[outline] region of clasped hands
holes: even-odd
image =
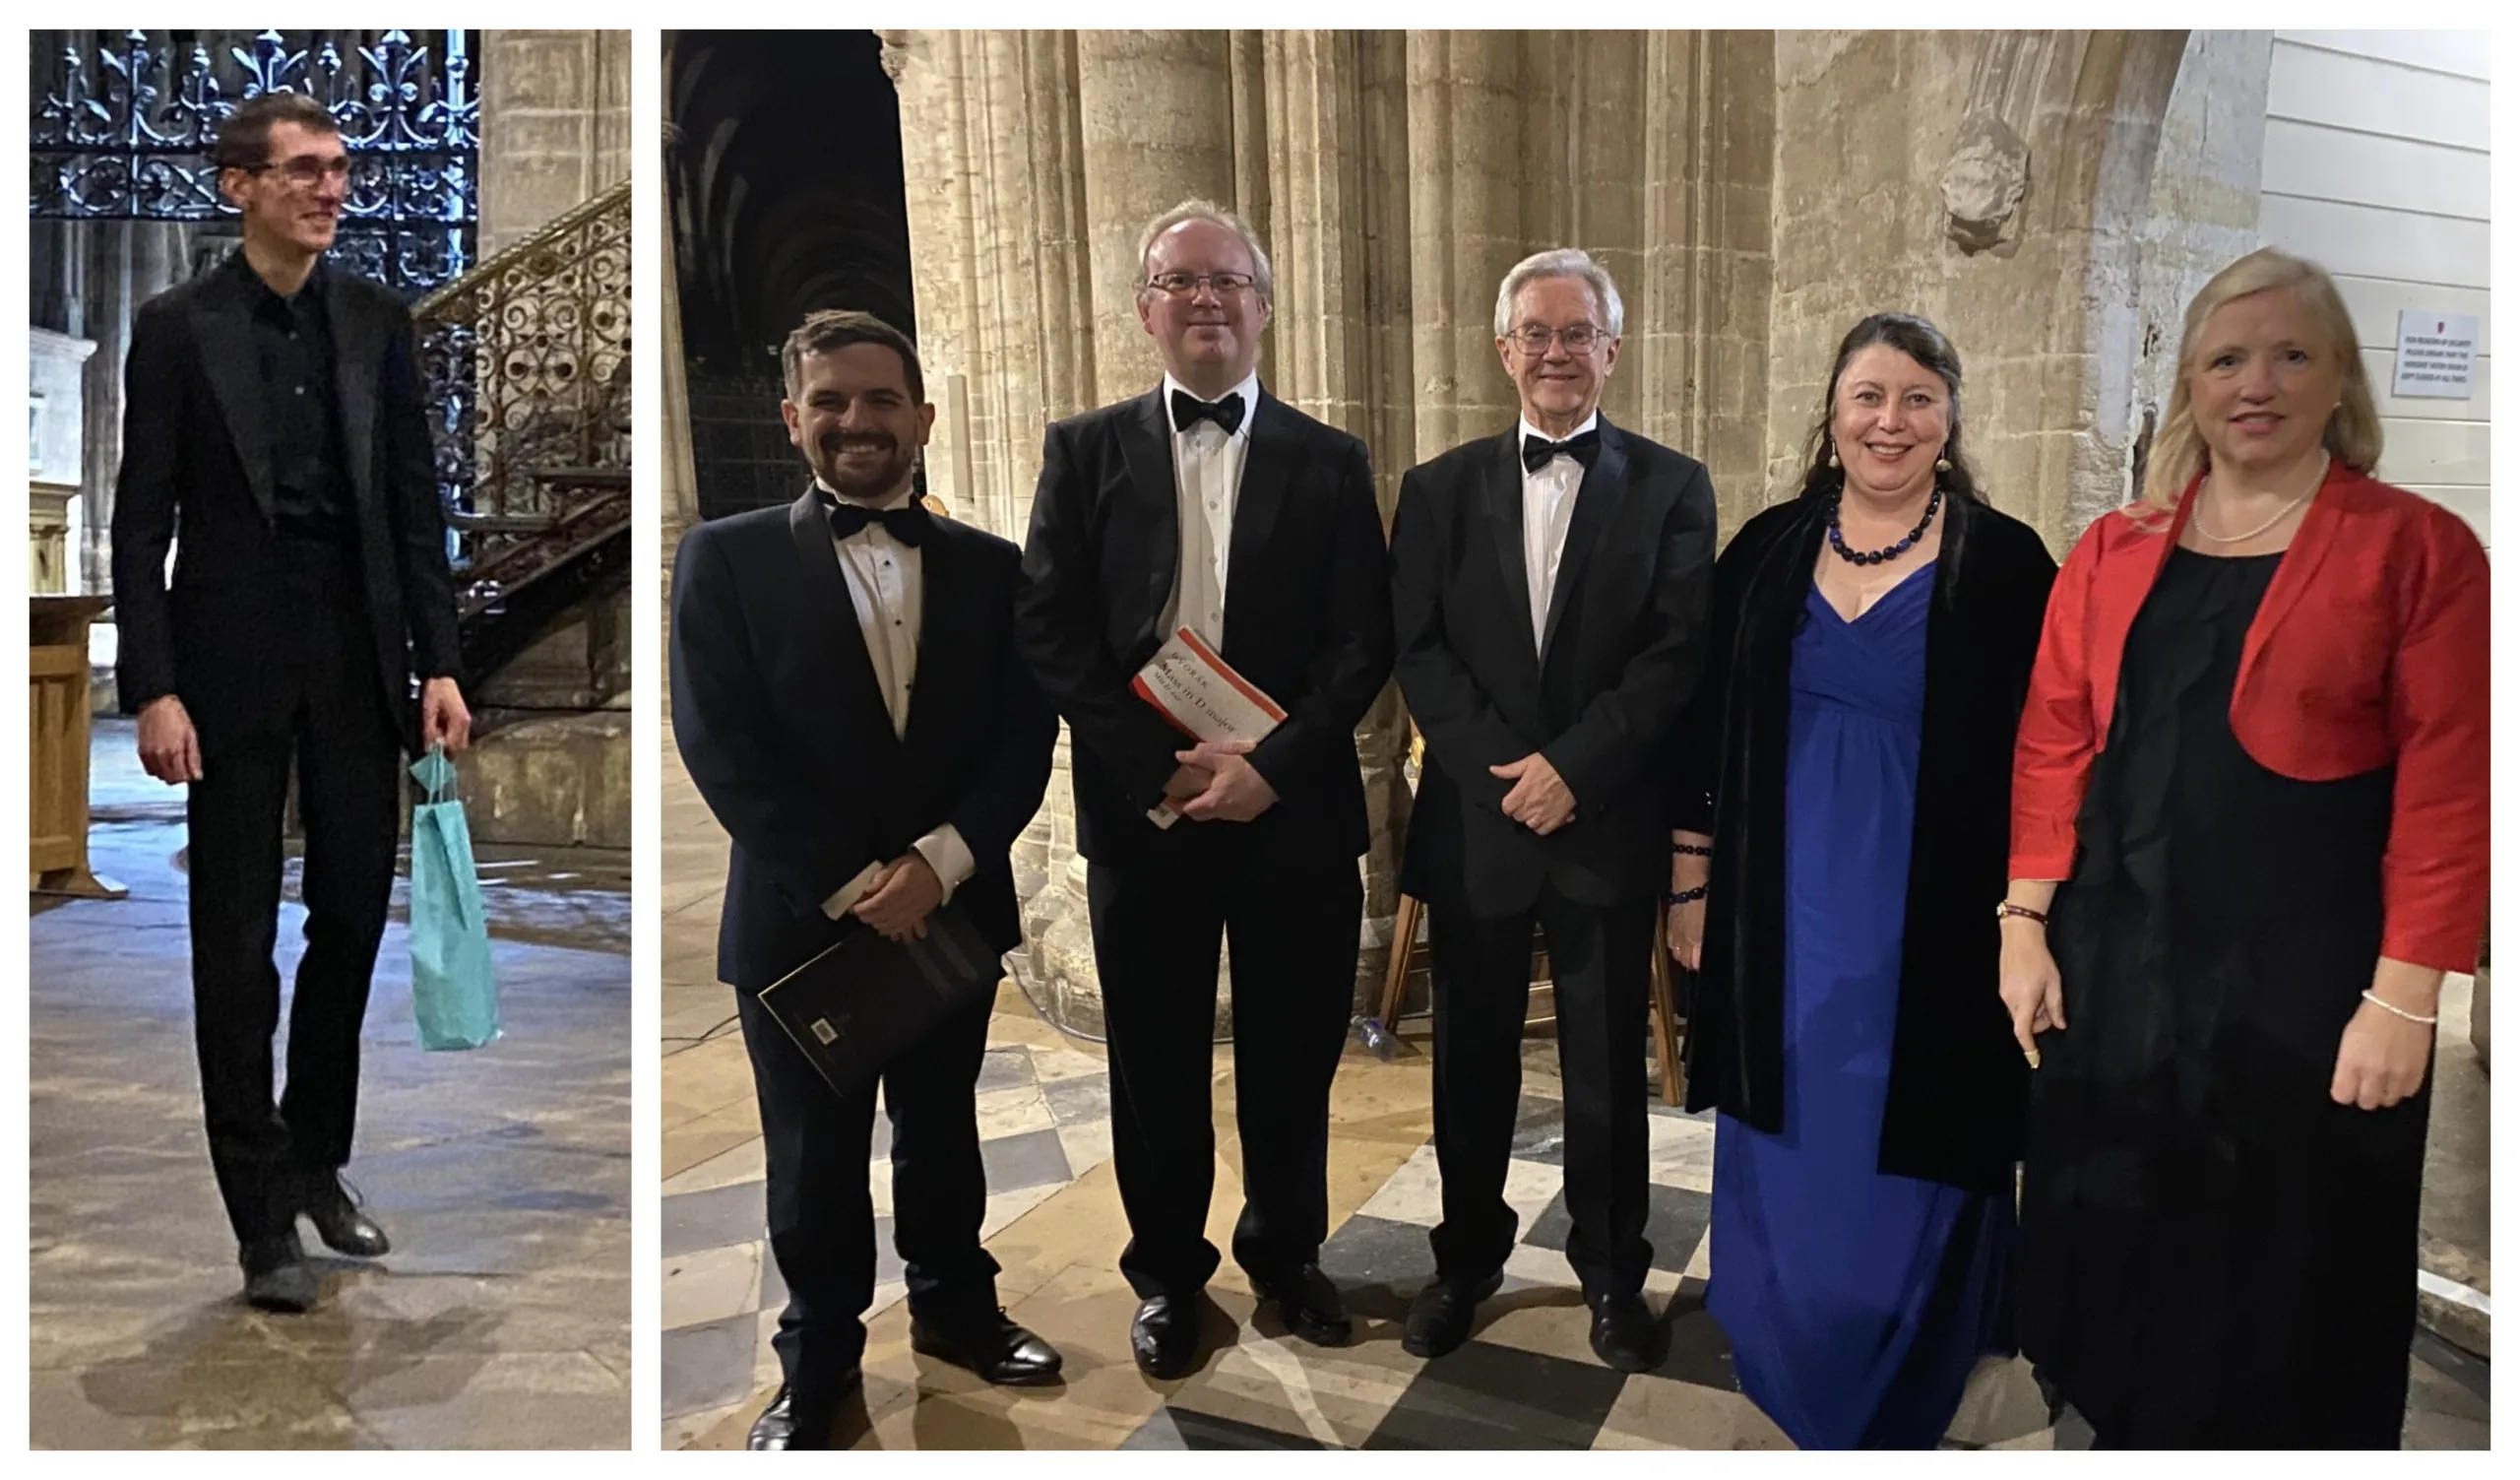
[[[1537,751],[1519,760],[1489,768],[1492,775],[1513,783],[1501,804],[1503,814],[1541,836],[1550,835],[1573,819],[1577,804],[1567,784],[1545,756]]]
[[[849,912],[889,940],[897,942],[925,939],[927,917],[943,904],[944,885],[925,857],[914,848],[882,867],[864,893]]]
[[[1271,784],[1246,758],[1254,747],[1249,741],[1203,741],[1191,749],[1174,752],[1178,768],[1166,786],[1165,801],[1180,814],[1194,821],[1249,822],[1267,810],[1279,798]]]

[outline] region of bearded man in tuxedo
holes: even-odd
[[[867,313],[811,313],[785,343],[783,421],[815,476],[793,504],[727,517],[691,530],[676,556],[670,630],[672,727],[688,773],[732,843],[719,936],[718,976],[734,990],[765,1129],[769,1241],[789,1296],[775,1340],[784,1385],[750,1431],[750,1449],[822,1448],[846,1400],[856,1391],[877,1261],[868,1165],[877,1087],[839,1095],[758,999],[759,993],[861,926],[898,940],[923,933],[928,915],[952,899],[999,953],[1021,942],[1009,849],[1040,806],[1057,727],[1015,649],[1012,623],[1019,554],[1012,543],[927,511],[914,499],[915,463],[934,423],[916,352],[906,335]],[[1007,1385],[1056,1383],[1061,1357],[997,1306],[996,1263],[979,1242],[987,1195],[974,1102],[992,1004],[976,1001],[885,1065],[879,1078],[891,1133],[895,1244],[904,1262],[914,1349]]]

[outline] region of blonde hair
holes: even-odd
[[[2373,395],[2363,367],[2351,315],[2329,274],[2313,262],[2267,247],[2238,259],[2216,275],[2189,303],[2184,316],[2174,385],[2148,459],[2139,501],[2156,513],[2174,513],[2190,483],[2207,467],[2211,455],[2195,423],[2188,384],[2203,328],[2215,311],[2239,298],[2279,289],[2292,289],[2341,363],[2343,396],[2324,428],[2323,442],[2335,460],[2368,475],[2381,456],[2382,434]]]

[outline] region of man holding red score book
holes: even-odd
[[[1229,939],[1234,983],[1232,1018],[1245,1202],[1232,1249],[1262,1301],[1294,1334],[1320,1345],[1344,1344],[1352,1330],[1342,1301],[1316,1262],[1327,1229],[1328,1103],[1353,998],[1362,897],[1357,863],[1369,836],[1353,732],[1387,681],[1394,654],[1381,527],[1364,445],[1262,392],[1255,369],[1274,287],[1258,237],[1230,211],[1193,200],[1158,216],[1142,236],[1136,304],[1167,369],[1158,388],[1048,427],[1017,608],[1018,638],[1042,689],[1071,729],[1076,813],[1109,1051],[1115,1168],[1132,1238],[1119,1262],[1142,1302],[1131,1326],[1132,1356],[1151,1378],[1179,1378],[1197,1365],[1200,1295],[1221,1258],[1204,1235],[1216,1164],[1210,1093],[1220,946]],[[1193,741],[1133,686],[1140,673],[1183,628],[1286,714],[1261,740]]]

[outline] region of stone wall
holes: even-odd
[[[2060,556],[2086,522],[2125,498],[2137,353],[2136,289],[2163,117],[2187,43],[2184,32],[1778,32],[1776,255],[1766,436],[1770,496],[1790,493],[1841,336],[1866,313],[1894,309],[1923,314],[1949,334],[1965,362],[1964,439],[1993,504],[2039,527]]]
[[[631,31],[493,31],[484,32],[481,76],[481,175],[479,201],[479,253],[483,259],[630,176]]]

